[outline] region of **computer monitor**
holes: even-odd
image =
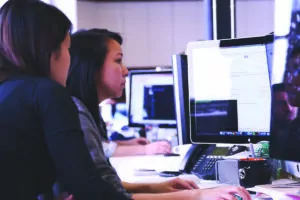
[[[187,144],[191,144],[190,135],[189,109],[188,78],[188,73],[187,56],[183,54],[176,54],[172,56],[173,77],[174,79],[174,92],[176,116],[177,126],[178,139],[179,145]]]
[[[274,55],[272,77],[272,86],[273,90],[272,105],[271,135],[270,146],[270,156],[276,159],[294,161],[300,161],[300,120],[298,110],[300,106],[300,23],[299,19],[300,13],[300,1],[280,1],[276,0],[275,6]],[[293,165],[298,167],[287,168],[293,174],[297,173],[297,176],[300,177],[299,166],[297,163],[290,162],[289,165]],[[291,168],[297,169],[296,171]]]
[[[174,100],[173,81],[172,71],[168,70],[164,71],[165,70],[159,71],[151,70],[143,71],[139,70],[137,71],[132,71],[129,73],[130,85],[129,112],[129,126],[143,126],[148,124],[151,125],[157,125],[164,128],[176,128],[176,121]]]
[[[273,40],[273,36],[258,37],[235,39],[192,42],[187,45],[188,63],[189,91],[190,105],[191,141],[194,143],[255,143],[264,140],[269,140],[271,100],[269,73],[266,44]]]

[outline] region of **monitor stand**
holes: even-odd
[[[146,130],[145,126],[142,126],[138,132],[140,136],[141,137],[147,138],[146,137]]]
[[[248,138],[249,145],[249,149],[251,153],[251,157],[255,158],[256,157],[255,154],[254,147],[253,143],[252,143],[250,138]]]
[[[253,143],[249,143],[249,149],[251,153],[251,157],[255,158],[256,157],[255,154],[254,147]]]

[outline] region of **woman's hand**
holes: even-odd
[[[193,181],[180,179],[181,178],[176,178],[171,180],[159,183],[155,183],[150,185],[150,192],[153,193],[164,193],[173,192],[177,191],[184,190],[198,189],[198,187]]]
[[[156,141],[158,142],[154,142],[150,144],[147,144],[145,147],[145,154],[147,155],[160,154],[164,154],[171,153],[171,144],[170,146],[169,142],[165,141]]]
[[[237,196],[235,195],[237,195],[243,199],[241,200],[251,200],[251,196],[250,195],[245,188],[241,187],[231,186],[224,186],[220,187],[207,189],[199,189],[201,190],[197,191],[196,198],[194,199],[201,200],[239,200]]]

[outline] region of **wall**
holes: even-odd
[[[165,65],[171,65],[171,55],[180,52],[184,50],[187,42],[191,40],[195,40],[203,38],[203,15],[201,15],[203,1],[196,2],[138,2],[104,3],[82,2],[78,2],[78,28],[93,28],[91,27],[106,28],[121,33],[124,38],[124,62],[129,66],[142,66]]]
[[[202,0],[198,1],[183,1],[179,2],[134,2],[103,3],[85,2],[78,2],[77,6],[78,22],[78,28],[106,28],[121,33],[124,38],[124,63],[130,67],[136,66],[171,65],[171,55],[183,51],[188,41],[200,39],[205,39],[205,32],[204,28],[205,24],[204,9],[204,4]],[[243,37],[266,34],[273,31],[274,23],[273,11],[274,5],[274,0],[237,0],[236,7],[236,13],[237,37]]]
[[[236,30],[237,37],[247,37],[267,34],[274,31],[274,0],[237,0],[236,5],[236,25],[237,29]]]

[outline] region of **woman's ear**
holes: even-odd
[[[60,50],[56,50],[51,53],[50,62],[52,62],[57,61],[60,57]]]
[[[60,52],[59,50],[55,50],[57,51],[53,51],[51,54],[50,61],[50,68],[55,69],[56,69],[57,66],[59,61],[60,56]]]

